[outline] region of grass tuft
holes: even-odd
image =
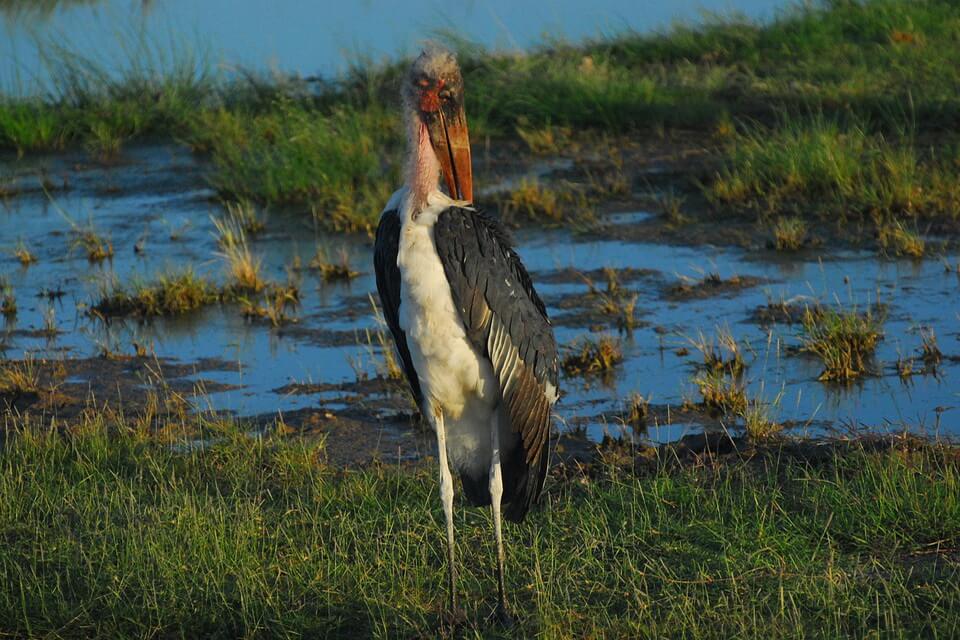
[[[738,377],[745,371],[745,362],[743,356],[743,351],[739,343],[728,327],[718,328],[715,336],[708,338],[701,331],[696,339],[689,340],[691,346],[701,353],[703,358],[702,369],[708,372],[716,372]]]
[[[924,371],[934,374],[936,373],[943,358],[943,354],[939,347],[936,336],[933,328],[926,328],[920,330],[921,341],[920,358],[924,365]]]
[[[29,358],[19,361],[8,361],[0,362],[0,397],[9,402],[10,398],[14,400],[25,395],[38,393],[40,389],[40,370],[35,361]]]
[[[563,359],[561,364],[564,371],[571,376],[588,376],[596,374],[607,374],[623,361],[623,354],[619,341],[609,336],[604,335],[595,340],[584,338],[570,347],[569,352]]]
[[[326,282],[335,281],[349,281],[361,274],[351,268],[349,253],[344,249],[339,250],[339,258],[335,261],[331,260],[328,249],[318,247],[314,256],[309,263],[310,268],[317,271],[322,279]]]
[[[224,206],[227,211],[227,215],[234,227],[240,229],[248,236],[253,237],[263,232],[266,228],[266,224],[257,213],[255,205],[251,201],[244,199],[234,201],[224,201]]]
[[[13,255],[20,263],[24,268],[34,264],[38,261],[35,255],[30,250],[26,243],[21,239],[20,239],[13,251]]]
[[[642,426],[646,425],[650,415],[650,399],[645,397],[638,393],[633,393],[628,400],[628,411],[626,417],[626,422],[631,425],[638,426]]]
[[[227,289],[238,296],[261,293],[268,285],[262,274],[262,259],[254,256],[249,247],[246,234],[239,219],[231,217],[212,219],[217,232],[218,242],[222,250],[218,255],[224,260],[228,282]]]
[[[294,323],[298,320],[289,314],[290,310],[295,310],[300,302],[300,295],[299,290],[293,283],[282,286],[272,285],[263,290],[260,302],[256,302],[247,297],[241,296],[237,301],[240,305],[242,315],[248,319],[260,319],[265,320],[273,327],[279,327],[286,324]]]
[[[127,288],[114,284],[102,292],[99,300],[92,306],[92,310],[103,317],[124,316],[134,315],[141,318],[180,315],[190,312],[217,301],[219,297],[216,287],[198,275],[190,267],[180,271],[161,274],[154,283],[146,284],[136,283],[131,287]]]
[[[639,294],[623,287],[619,281],[618,271],[610,267],[603,267],[603,273],[606,286],[606,291],[601,290],[589,279],[585,277],[591,294],[597,299],[598,309],[604,317],[612,319],[612,323],[621,331],[630,333],[637,327],[636,306],[639,298]]]
[[[922,258],[925,253],[925,241],[917,232],[907,229],[901,221],[896,220],[885,224],[879,228],[879,244],[883,250],[894,255],[911,257],[917,259]]]
[[[697,387],[702,398],[702,404],[709,412],[724,415],[736,415],[743,414],[747,408],[747,398],[744,384],[739,377],[730,375],[720,370],[706,370],[699,373],[694,377],[693,382]]]
[[[0,277],[0,314],[7,320],[14,318],[18,312],[18,307],[16,298],[12,287],[5,278]]]
[[[780,251],[796,251],[803,247],[807,239],[808,227],[806,222],[801,218],[797,216],[790,216],[788,217],[778,217],[773,225],[772,231],[774,248]]]
[[[114,249],[111,240],[100,235],[96,230],[91,223],[86,228],[76,227],[73,230],[72,250],[81,250],[86,256],[88,261],[92,263],[100,263],[105,260],[112,259],[114,255]]]
[[[544,220],[560,224],[563,219],[560,193],[555,189],[547,186],[535,179],[523,178],[518,187],[509,192],[500,202],[500,208],[505,219],[515,220],[519,218],[529,220]]]
[[[819,305],[805,310],[802,320],[801,350],[813,354],[822,360],[824,368],[818,379],[822,381],[848,382],[872,372],[871,359],[878,343],[882,338],[882,321],[870,310],[860,314],[857,310],[837,310]]]

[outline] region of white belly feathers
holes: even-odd
[[[404,202],[398,256],[398,264],[401,275],[401,302],[399,310],[399,322],[406,335],[411,356],[425,398],[442,410],[448,434],[448,448],[455,465],[473,453],[489,448],[490,426],[500,393],[496,378],[487,359],[479,355],[470,343],[453,300],[443,267],[435,246],[433,228],[439,214],[455,202],[437,190],[429,196],[427,206],[413,219],[408,202]]]

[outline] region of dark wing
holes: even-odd
[[[385,319],[392,335],[415,401],[422,412],[422,393],[417,373],[412,362],[405,334],[399,324],[399,309],[401,301],[401,276],[397,261],[400,232],[402,222],[397,209],[390,209],[382,213],[375,240],[374,261],[376,281]]]
[[[518,444],[513,451],[504,451],[504,501],[509,503],[505,516],[520,521],[541,492],[546,471],[552,406],[557,397],[558,379],[556,342],[544,306],[534,289],[531,280],[499,222],[483,212],[453,206],[440,214],[434,227],[435,243],[457,307],[471,343],[482,354],[488,358],[499,381],[504,406],[513,430],[519,435]]]

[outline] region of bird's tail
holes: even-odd
[[[549,455],[549,449],[546,445],[539,453],[538,457],[530,464],[525,461],[523,447],[516,447],[511,455],[518,459],[506,467],[513,470],[512,478],[504,477],[504,501],[506,505],[503,516],[508,520],[519,523],[523,521],[527,513],[536,503],[540,495],[544,483]]]

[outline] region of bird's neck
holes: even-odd
[[[440,166],[432,147],[426,126],[417,118],[412,126],[406,181],[410,189],[410,194],[415,210],[422,208],[427,202],[428,195],[437,189],[440,171]]]

